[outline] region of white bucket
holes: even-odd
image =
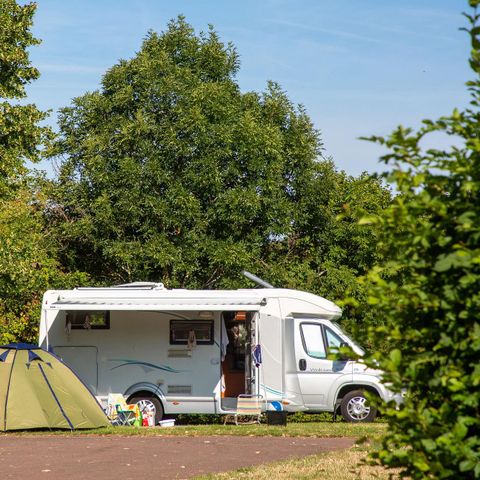
[[[167,419],[165,420],[159,421],[160,428],[161,427],[174,427],[175,423],[175,419]]]

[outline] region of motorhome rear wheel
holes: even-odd
[[[129,404],[137,404],[142,412],[141,414],[148,413],[152,414],[155,420],[155,426],[162,420],[163,416],[163,408],[161,403],[156,396],[152,395],[135,394],[127,400]]]

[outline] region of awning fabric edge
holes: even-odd
[[[148,301],[136,299],[126,299],[104,300],[97,298],[93,299],[78,299],[64,298],[50,304],[47,308],[53,310],[101,310],[122,311],[126,310],[145,311],[200,311],[204,310],[217,311],[233,311],[238,310],[255,311],[259,311],[261,306],[266,304],[266,300],[262,298],[222,299],[205,299],[203,302],[198,299],[176,299],[173,301],[170,299],[148,299]]]

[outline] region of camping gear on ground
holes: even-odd
[[[142,414],[143,418],[142,419],[142,426],[150,427],[154,427],[155,425],[155,418],[152,412],[146,412],[148,411],[142,412]]]
[[[108,395],[107,402],[107,415],[112,425],[117,426],[121,425],[128,426],[132,425],[137,426],[142,426],[143,424],[142,413],[137,404],[132,404],[134,405],[127,404],[125,397],[119,393],[112,393]]]
[[[269,425],[280,426],[286,426],[287,424],[287,412],[285,411],[267,411],[266,413],[267,421],[268,426]]]
[[[287,412],[283,411],[283,407],[281,402],[278,401],[268,402],[266,416],[268,425],[285,426],[287,425]]]
[[[224,420],[224,424],[233,417],[233,419],[236,425],[241,424],[247,424],[256,423],[260,424],[261,414],[262,414],[263,396],[261,395],[256,395],[240,394],[237,398],[237,405],[235,411],[226,415]]]
[[[95,398],[79,379],[73,371],[54,355],[34,345],[20,343],[0,346],[0,431],[42,428],[81,429],[108,426],[108,419]]]
[[[160,427],[164,427],[162,428],[169,427],[174,427],[175,425],[175,419],[164,419],[166,420],[161,420],[159,423]]]

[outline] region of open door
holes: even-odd
[[[223,361],[221,362],[223,391],[221,405],[223,409],[227,410],[236,408],[237,400],[238,396],[244,394],[251,394],[254,387],[254,372],[252,366],[252,339],[255,335],[254,312],[224,312],[222,321],[225,321],[225,327],[228,338],[228,343]]]
[[[343,340],[335,332],[319,321],[306,318],[294,318],[294,334],[296,365],[297,373],[301,392],[305,406],[313,409],[317,408],[321,409],[327,406],[328,396],[335,383],[342,377],[346,375],[352,376],[352,361],[328,360],[328,350],[332,347],[339,347]]]

